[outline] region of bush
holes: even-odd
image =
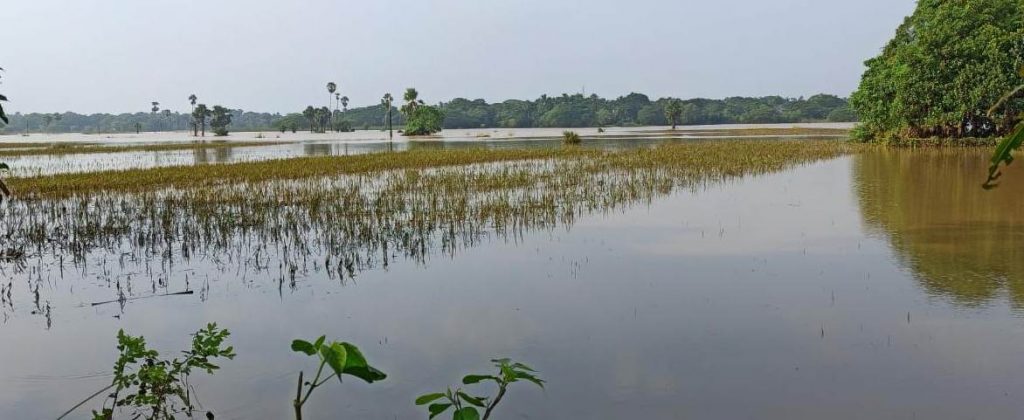
[[[444,118],[444,113],[439,109],[435,107],[426,105],[417,106],[407,122],[403,135],[410,136],[415,136],[430,135],[441,131],[443,126]]]
[[[563,131],[563,144],[568,145],[578,145],[582,143],[582,139],[578,133],[571,131]]]

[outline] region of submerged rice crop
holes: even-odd
[[[237,142],[217,141],[210,142],[190,142],[155,144],[140,144],[111,146],[92,143],[9,143],[0,146],[0,157],[13,157],[46,155],[95,154],[135,152],[150,152],[184,150],[193,150],[216,149],[237,147],[270,146],[284,144],[287,142],[257,141],[241,141]]]
[[[10,295],[34,296],[36,312],[50,317],[49,305],[39,298],[40,288],[71,271],[99,279],[100,294],[123,303],[142,291],[167,291],[171,279],[184,277],[188,288],[188,271],[182,269],[197,260],[211,263],[228,277],[275,282],[278,290],[297,287],[310,273],[322,272],[342,282],[366,269],[386,265],[399,258],[425,262],[433,252],[449,256],[488,237],[515,241],[526,231],[572,225],[578,216],[643,204],[679,189],[694,190],[736,177],[768,172],[848,153],[856,146],[828,141],[762,141],[673,144],[647,149],[611,152],[574,148],[543,150],[435,150],[337,157],[319,157],[260,162],[61,175],[13,180],[22,199],[0,204],[0,245],[11,269],[0,293],[5,313],[14,311]]]

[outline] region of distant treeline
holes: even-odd
[[[642,94],[633,93],[613,100],[583,95],[542,96],[535,101],[513,100],[490,104],[481,99],[473,100],[459,98],[439,104],[445,115],[444,128],[494,128],[632,126],[670,125],[664,108],[673,98],[653,100]],[[845,98],[822,94],[806,98],[786,98],[775,96],[756,98],[734,97],[720,100],[704,99],[683,100],[680,123],[684,125],[701,125],[747,123],[849,122],[856,121],[856,116],[851,110]],[[0,132],[101,133],[134,132],[138,123],[143,131],[183,131],[190,127],[190,115],[163,110],[159,112],[142,112],[131,114],[98,114],[84,115],[68,112],[57,114],[12,114],[8,126],[0,127]],[[310,121],[299,112],[286,115],[232,110],[231,131],[310,130]],[[382,128],[386,113],[383,105],[344,110],[340,116],[354,129]],[[394,125],[404,125],[404,116],[394,108]]]

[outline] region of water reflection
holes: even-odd
[[[236,147],[217,147],[215,148],[196,148],[192,149],[193,161],[194,164],[225,163],[233,161]]]
[[[1017,310],[1024,309],[1024,172],[1019,167],[1007,170],[1001,187],[990,192],[980,188],[988,163],[988,150],[887,150],[861,154],[855,158],[854,178],[861,211],[867,227],[888,238],[902,263],[910,269],[923,287],[931,294],[948,298],[961,305],[974,306],[984,305],[1005,294]]]

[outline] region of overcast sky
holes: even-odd
[[[490,102],[584,91],[611,98],[636,91],[656,97],[805,96],[821,92],[847,96],[856,88],[865,59],[876,54],[915,5],[913,0],[576,0],[205,0],[5,0],[0,11],[0,66],[6,69],[0,91],[10,97],[9,112],[132,112],[149,110],[149,101],[160,101],[164,108],[185,110],[189,93],[198,94],[201,102],[258,111],[287,112],[327,103],[326,81],[335,81],[354,106],[376,104],[385,91],[399,96],[405,87],[415,86],[430,104],[455,97],[482,98]]]

